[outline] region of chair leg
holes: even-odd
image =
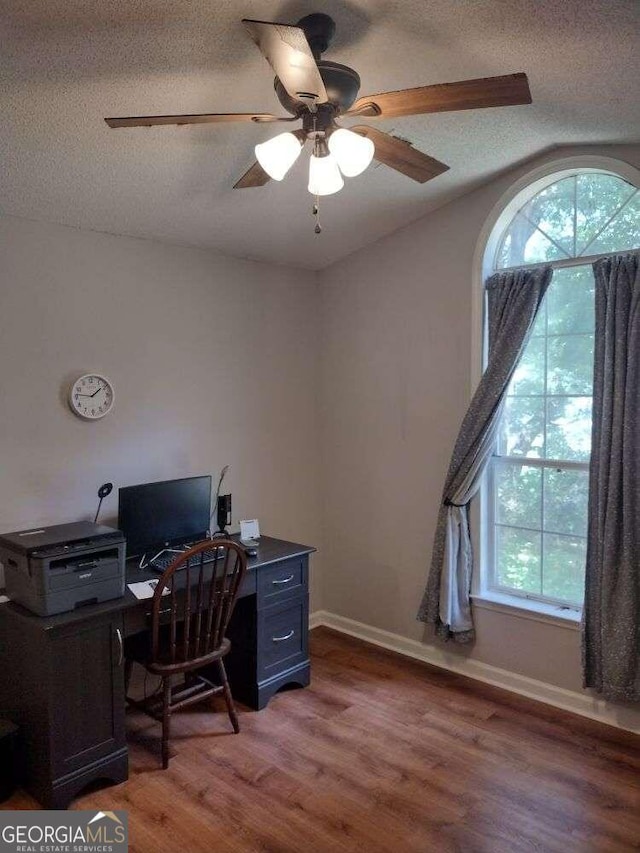
[[[235,733],[239,733],[240,729],[234,702],[230,689],[224,664],[222,659],[218,659],[217,663],[229,717]]]
[[[162,759],[163,769],[167,769],[169,764],[169,748],[170,726],[170,711],[171,689],[171,678],[167,677],[163,679],[163,707],[162,730]]]

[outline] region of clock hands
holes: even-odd
[[[88,374],[78,377],[71,388],[69,396],[69,403],[73,412],[80,417],[92,420],[104,417],[113,407],[114,390],[109,380],[99,374]]]

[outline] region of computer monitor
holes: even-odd
[[[211,475],[137,485],[119,489],[118,526],[127,538],[127,556],[137,556],[149,551],[205,539],[210,525]]]

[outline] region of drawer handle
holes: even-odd
[[[121,630],[117,627],[116,632],[119,645],[119,657],[117,666],[119,667],[122,666],[124,659],[124,651],[123,638]]]
[[[295,632],[293,628],[287,635],[279,637],[272,637],[272,641],[275,642],[282,642],[287,640],[293,637]]]
[[[292,572],[292,574],[285,578],[272,580],[272,584],[275,585],[281,585],[286,584],[293,580],[294,579],[294,575]]]

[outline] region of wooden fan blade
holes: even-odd
[[[169,125],[180,125],[210,123],[241,122],[252,121],[258,123],[267,122],[290,121],[296,120],[296,117],[279,117],[268,114],[242,113],[240,114],[197,114],[126,117],[111,117],[105,118],[105,122],[112,128]]]
[[[531,103],[531,96],[526,73],[507,75],[413,88],[359,98],[346,115],[360,115],[390,117],[419,114],[524,104]]]
[[[269,182],[270,177],[257,161],[256,161],[234,185],[234,188],[248,188],[262,186]]]
[[[254,41],[271,66],[287,92],[292,98],[307,103],[326,103],[329,99],[319,70],[304,32],[300,27],[247,19],[243,19],[243,23]]]
[[[416,181],[422,183],[436,177],[449,169],[448,166],[416,149],[408,142],[367,126],[358,126],[350,128],[352,131],[368,138],[373,142],[375,147],[374,158],[378,161],[406,175]]]

